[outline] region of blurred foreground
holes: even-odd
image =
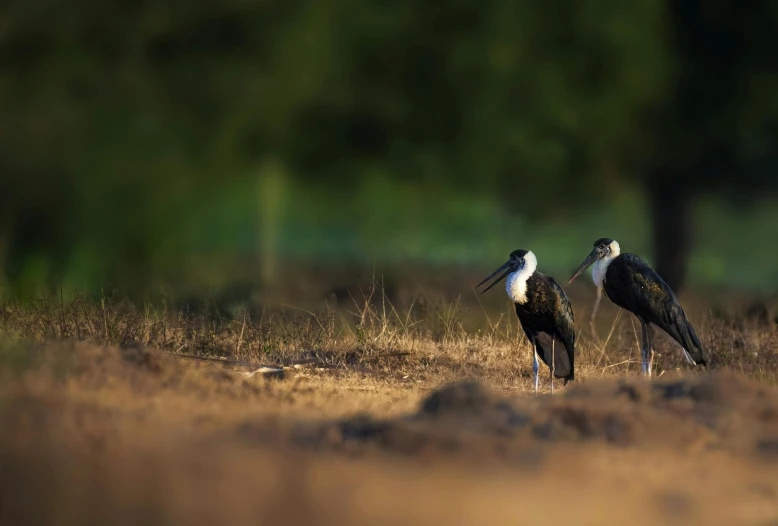
[[[604,307],[597,340],[581,328],[575,382],[551,395],[532,396],[530,353],[501,297],[450,301],[429,291],[402,300],[407,291],[397,290],[393,302],[380,290],[366,289],[364,296],[349,295],[353,306],[326,304],[317,309],[269,307],[222,312],[141,309],[108,295],[102,301],[43,299],[34,305],[3,304],[0,349],[0,523],[5,524],[486,524],[628,523],[633,524],[773,524],[778,518],[778,334],[770,305],[758,309],[730,302],[727,310],[689,301],[691,317],[717,359],[716,371],[701,372],[688,368],[667,338],[657,338],[658,377],[649,383],[638,376],[636,337],[630,317]],[[575,304],[586,305],[581,292],[573,288]],[[548,393],[547,370],[541,369],[542,388]],[[578,324],[589,314],[582,307]]]
[[[627,523],[632,524],[772,524],[778,515],[778,390],[740,376],[718,374],[661,379],[650,385],[633,377],[579,383],[559,396],[497,396],[475,383],[461,383],[430,392],[423,386],[405,385],[397,379],[357,372],[300,370],[281,380],[250,376],[209,363],[195,364],[158,353],[77,345],[47,348],[36,367],[3,382],[0,451],[3,524],[485,524]]]

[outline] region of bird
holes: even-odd
[[[538,356],[550,369],[550,389],[553,394],[555,377],[564,380],[563,386],[574,379],[575,346],[576,336],[574,328],[574,316],[571,302],[559,283],[552,278],[537,271],[537,258],[532,251],[517,249],[510,253],[509,260],[477,285],[476,289],[501,272],[500,276],[481,292],[481,295],[507,277],[506,292],[515,306],[515,311],[526,336],[532,346],[534,355],[533,366],[535,395],[538,391],[539,373]]]
[[[695,331],[675,294],[663,279],[639,256],[629,253],[622,253],[618,242],[610,238],[600,238],[594,242],[593,249],[571,277],[569,284],[592,265],[592,278],[597,290],[597,295],[590,319],[592,327],[603,293],[616,305],[634,314],[641,323],[641,351],[642,371],[646,376],[651,377],[654,354],[652,338],[652,324],[660,328],[669,335],[681,346],[685,358],[692,365],[707,367],[710,361],[710,354],[702,345]]]

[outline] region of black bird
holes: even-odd
[[[652,333],[651,324],[658,326],[672,337],[682,348],[687,361],[693,365],[707,366],[710,360],[708,351],[704,349],[677,298],[665,281],[638,255],[627,253],[621,254],[619,245],[614,239],[602,238],[595,241],[592,251],[579,267],[570,279],[569,284],[593,263],[592,277],[597,289],[597,297],[591,318],[593,323],[603,292],[615,304],[633,313],[640,321],[642,330],[641,341],[642,369],[650,377],[653,358]]]
[[[506,292],[515,305],[516,314],[526,335],[534,349],[533,369],[536,394],[538,389],[538,354],[551,371],[551,392],[553,392],[553,377],[563,379],[565,385],[574,379],[575,336],[573,311],[568,297],[560,285],[552,278],[536,271],[537,259],[533,252],[519,249],[512,252],[507,262],[480,283],[478,288],[501,271],[505,271],[481,293],[487,291],[507,276]]]

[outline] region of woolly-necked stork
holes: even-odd
[[[570,279],[570,283],[592,265],[592,278],[597,288],[597,296],[591,318],[593,322],[603,293],[615,304],[633,313],[640,320],[642,332],[641,343],[642,369],[644,374],[651,376],[653,353],[651,324],[658,326],[672,337],[682,347],[686,360],[693,365],[706,366],[710,360],[708,351],[704,349],[677,298],[669,286],[644,260],[635,254],[621,253],[619,245],[614,239],[602,238],[595,242],[592,250]]]
[[[481,293],[487,291],[507,276],[506,292],[515,305],[515,311],[524,331],[534,350],[534,360],[533,365],[535,393],[538,389],[538,355],[550,369],[550,381],[552,394],[554,377],[563,379],[565,385],[574,379],[575,336],[573,311],[568,297],[560,285],[552,278],[537,271],[537,259],[533,252],[520,249],[512,252],[507,262],[480,283],[478,288],[503,270],[504,272]]]

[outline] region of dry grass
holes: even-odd
[[[41,300],[33,305],[3,304],[0,355],[0,524],[517,524],[590,523],[774,524],[778,517],[778,395],[778,334],[769,305],[756,310],[739,305],[703,309],[692,301],[690,311],[702,337],[718,357],[716,372],[691,371],[665,337],[657,340],[660,378],[648,383],[638,377],[636,338],[629,315],[604,307],[598,341],[581,329],[576,381],[553,396],[532,397],[530,353],[511,314],[496,297],[488,302],[421,292],[390,300],[377,285],[336,305],[331,299],[316,309],[281,306],[218,308],[213,304],[180,312],[135,306],[116,297]],[[283,378],[246,374],[261,364],[283,367]],[[588,312],[576,312],[581,326]]]
[[[511,308],[500,293],[483,298],[421,291],[406,294],[402,305],[385,294],[381,283],[373,281],[368,287],[351,292],[340,305],[332,293],[315,308],[249,303],[218,305],[213,299],[185,305],[180,312],[148,303],[139,307],[113,294],[93,300],[81,295],[66,303],[60,297],[44,298],[30,304],[0,303],[0,336],[11,342],[81,342],[125,348],[154,349],[192,357],[226,360],[251,365],[289,366],[304,363],[341,370],[361,371],[389,381],[430,387],[465,376],[475,376],[505,390],[526,390],[530,387],[531,351]],[[687,300],[688,311],[704,344],[711,349],[717,366],[770,382],[778,381],[778,318],[772,305],[762,302],[733,302],[729,296],[723,305]],[[598,336],[592,336],[587,323],[591,302],[580,289],[573,289],[578,333],[576,375],[580,380],[639,372],[639,326],[633,316],[604,301],[598,317]],[[656,375],[689,370],[675,343],[658,329],[655,337]]]

